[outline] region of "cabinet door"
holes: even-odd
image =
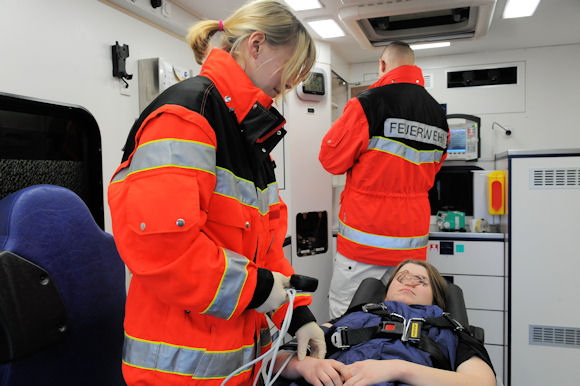
[[[580,208],[580,182],[577,177],[580,171],[580,156],[539,156],[512,158],[509,184],[511,225],[510,268],[510,331],[510,385],[580,385],[580,346],[577,339],[562,339],[560,333],[576,336],[580,330],[580,310],[579,306],[580,282],[577,275],[580,271],[580,254],[578,249]],[[532,333],[536,328],[541,332],[538,336]],[[538,363],[544,366],[529,366]],[[576,148],[573,153],[580,153]]]
[[[485,332],[485,343],[488,344],[503,345],[504,341],[503,333],[504,327],[504,312],[500,311],[490,311],[467,309],[469,324],[483,328]]]
[[[441,273],[450,274],[481,275],[498,276],[504,276],[504,241],[470,241],[448,240],[430,240],[428,246],[428,255],[427,260],[436,267],[438,268]]]
[[[452,278],[453,282],[459,286],[463,291],[464,299],[467,309],[491,310],[500,311],[504,311],[504,282],[503,277],[481,276],[459,275],[454,275]]]

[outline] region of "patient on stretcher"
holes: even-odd
[[[495,385],[495,375],[484,347],[442,312],[445,307],[445,297],[446,281],[434,267],[427,262],[408,260],[399,264],[388,281],[385,302],[378,304],[364,306],[362,310],[351,310],[333,322],[327,335],[327,359],[316,359],[308,356],[301,362],[294,356],[283,371],[282,376],[290,380],[303,379],[313,385],[387,385],[391,384],[430,385]],[[274,371],[278,370],[290,354],[284,353],[278,356]]]

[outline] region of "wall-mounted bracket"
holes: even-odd
[[[125,87],[128,89],[129,85],[125,79],[130,80],[134,76],[131,74],[127,74],[125,66],[125,61],[128,56],[129,58],[129,46],[125,44],[121,46],[117,40],[115,45],[111,46],[112,50],[113,76],[121,79],[125,83]]]

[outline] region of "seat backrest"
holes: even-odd
[[[63,321],[59,312],[37,312],[36,318],[46,318],[46,326],[56,323],[61,330],[62,336],[45,342],[34,350],[35,342],[27,342],[24,350],[19,347],[5,351],[26,354],[0,365],[0,386],[41,385],[122,385],[121,362],[125,297],[125,267],[119,256],[112,236],[100,229],[84,202],[73,192],[65,188],[52,185],[35,185],[11,194],[0,200],[0,266],[6,277],[20,277],[21,283],[11,283],[0,282],[0,297],[26,290],[31,295],[21,296],[22,306],[13,307],[9,314],[0,308],[0,342],[18,344],[23,340],[13,338],[9,327],[19,323],[9,323],[12,318],[28,319],[17,313],[36,308],[26,302],[56,304],[49,309],[57,309],[59,297],[66,313]],[[57,293],[45,290],[48,284],[53,285]],[[40,276],[34,282],[35,269]],[[9,303],[0,299],[0,307]],[[15,267],[20,267],[19,271],[9,272]]]

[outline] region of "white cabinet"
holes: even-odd
[[[430,235],[427,261],[434,265],[444,276],[459,286],[463,291],[469,322],[472,325],[483,328],[485,332],[485,346],[491,358],[494,368],[499,379],[504,379],[504,357],[506,342],[504,336],[504,328],[506,311],[505,300],[504,238],[504,234],[452,233],[437,232]]]
[[[505,385],[580,385],[580,281],[577,276],[580,271],[580,255],[578,251],[580,207],[580,149],[569,149],[534,151],[511,151],[496,157],[496,169],[508,171],[508,189],[509,205],[506,216],[509,227],[509,241],[506,256],[509,278],[506,289],[509,308],[506,331],[509,342],[509,371]]]

